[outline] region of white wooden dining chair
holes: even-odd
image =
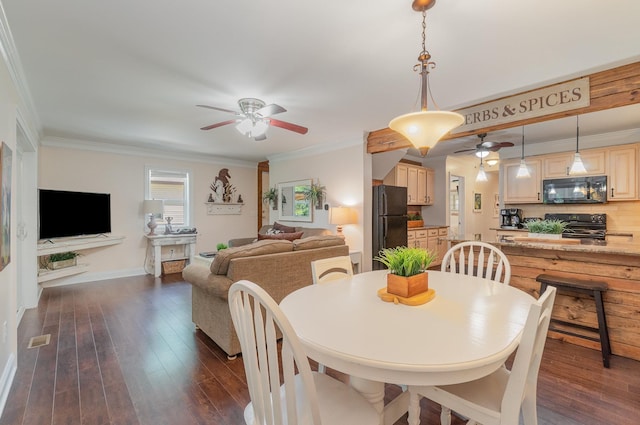
[[[485,425],[509,425],[518,424],[521,409],[523,414],[524,425],[537,425],[536,397],[538,374],[556,293],[556,287],[548,287],[536,303],[532,304],[524,327],[520,343],[510,372],[504,365],[495,372],[483,378],[465,383],[442,386],[409,386],[410,398],[408,424],[419,425],[420,397],[424,396],[442,405],[441,425],[451,425],[451,409],[469,419],[468,425],[479,423]]]
[[[496,247],[488,243],[475,241],[468,241],[459,243],[450,248],[445,254],[441,266],[441,271],[477,276],[485,278],[506,284],[509,284],[511,275],[511,269],[509,261],[504,253]]]
[[[379,423],[380,416],[369,402],[351,387],[325,374],[312,372],[305,352],[295,332],[275,301],[264,289],[252,282],[244,280],[235,283],[230,287],[228,298],[232,320],[239,338],[251,402],[245,407],[244,418],[247,425],[299,425],[370,424]],[[280,332],[282,336],[281,350],[277,339]]]
[[[316,260],[311,262],[313,282],[314,284],[323,283],[347,277],[353,276],[353,265],[349,256],[340,256],[338,257],[334,257]]]

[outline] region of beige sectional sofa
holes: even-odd
[[[297,227],[298,226],[289,228],[290,229],[296,229],[288,231],[295,232],[302,232],[301,238],[305,238],[315,236],[331,235],[331,231],[327,229],[321,228],[317,228]],[[227,242],[229,247],[235,247],[245,245],[256,241],[258,236],[254,236],[252,237],[248,237],[231,239]],[[266,235],[271,229],[275,228],[279,228],[277,221],[274,225],[266,225],[262,226],[258,232],[259,235]]]
[[[183,278],[192,285],[192,321],[231,357],[241,352],[240,345],[231,320],[227,297],[229,286],[238,280],[247,279],[260,285],[279,303],[285,296],[297,289],[312,284],[311,262],[318,259],[348,255],[349,249],[342,238],[330,235],[308,237],[292,241],[282,240],[263,240],[253,243],[223,250],[218,253],[209,267],[199,261],[189,265],[183,270]]]

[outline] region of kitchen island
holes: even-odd
[[[500,248],[508,257],[511,267],[511,280],[510,284],[538,297],[541,285],[535,280],[539,274],[546,273],[580,279],[603,281],[607,283],[609,289],[604,295],[604,303],[612,351],[614,355],[640,360],[640,243],[608,243],[604,245],[542,243],[528,242],[499,242],[491,241],[490,243]],[[594,302],[590,297],[577,293],[572,293],[562,290],[556,298],[553,314],[554,318],[593,327],[598,326]],[[550,336],[579,345],[600,350],[600,343],[558,333],[550,332]],[[460,238],[450,242],[454,243],[474,238]]]

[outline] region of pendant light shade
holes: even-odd
[[[579,127],[578,116],[576,116],[576,152],[574,155],[574,159],[569,172],[570,175],[586,174],[587,172],[580,155],[579,150]]]
[[[487,182],[488,180],[488,178],[484,169],[482,156],[480,159],[480,165],[478,173],[476,177],[476,182]]]
[[[428,111],[427,98],[431,95],[428,78],[429,69],[434,67],[435,63],[430,61],[431,56],[426,49],[426,10],[434,5],[436,1],[414,1],[413,9],[422,13],[422,50],[418,58],[420,62],[413,69],[419,69],[421,80],[421,111],[404,114],[391,120],[388,127],[401,134],[425,155],[429,149],[435,145],[444,135],[464,122],[464,117],[460,114],[454,112],[434,110],[436,111]]]
[[[524,125],[522,128],[522,151],[520,163],[516,176],[516,178],[531,178],[530,173],[528,168],[524,159],[524,138],[525,140],[524,133]]]

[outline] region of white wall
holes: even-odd
[[[16,288],[17,284],[16,273],[16,204],[12,202],[10,208],[11,221],[9,230],[10,234],[10,251],[11,261],[0,273],[0,415],[4,407],[8,393],[16,368],[17,344],[17,315]],[[17,94],[4,62],[0,66],[0,141],[4,142],[13,153],[12,158],[13,163],[12,168],[11,191],[15,196],[16,186],[16,120]],[[6,230],[3,223],[2,233]]]
[[[355,208],[358,214],[358,224],[342,226],[346,241],[352,251],[363,251],[364,195],[364,164],[363,143],[360,139],[342,148],[336,145],[325,146],[323,150],[316,149],[269,157],[269,178],[272,186],[280,182],[311,179],[326,187],[326,202],[331,206],[350,206]],[[328,228],[335,232],[335,225],[329,224],[329,210],[313,210],[313,222],[282,222],[286,224],[307,227]],[[270,224],[278,220],[278,211],[270,210]],[[370,179],[367,183],[370,191],[371,183]]]
[[[81,261],[89,264],[88,272],[68,278],[59,279],[50,283],[55,284],[73,283],[143,273],[147,244],[144,234],[147,220],[140,211],[144,195],[145,166],[178,168],[192,171],[194,183],[193,191],[194,225],[198,230],[197,252],[215,250],[217,243],[226,242],[232,238],[250,236],[256,233],[257,210],[256,181],[256,164],[238,164],[208,162],[184,159],[177,159],[149,153],[144,155],[95,151],[64,147],[42,146],[39,152],[39,171],[38,186],[42,188],[63,190],[111,193],[112,234],[126,236],[122,244],[83,251]],[[231,176],[230,182],[237,188],[236,196],[242,195],[244,204],[241,215],[207,215],[205,203],[211,191],[209,187],[221,168],[228,168]]]

